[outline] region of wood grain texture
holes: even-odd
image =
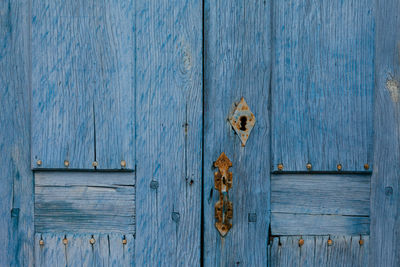
[[[369,234],[370,218],[365,216],[353,216],[331,215],[298,214],[290,213],[271,212],[271,233],[274,235],[316,235],[339,234],[349,235],[362,234]]]
[[[133,173],[125,172],[102,172],[35,172],[35,228],[36,232],[71,232],[75,233],[86,232],[109,232],[134,233],[135,225],[135,177]]]
[[[271,117],[273,170],[277,172],[277,165],[281,162],[284,166],[283,171],[307,171],[306,164],[311,162],[313,171],[337,171],[337,164],[342,164],[342,171],[365,171],[364,164],[368,163],[372,169],[373,111],[374,63],[374,37],[373,0],[327,1],[311,0],[313,1],[273,1],[273,63],[271,92],[272,106],[272,113]]]
[[[354,267],[359,266],[368,266],[369,236],[307,236],[303,237],[299,236],[291,236],[287,237],[275,237],[269,246],[270,260],[270,267],[289,266],[305,266],[310,267],[315,266],[317,267],[322,266],[326,267],[331,266],[339,266],[343,267],[350,266]],[[298,242],[301,237],[304,241],[304,244],[300,247]],[[327,242],[329,238],[333,241],[332,245],[328,247]],[[364,241],[363,245],[359,245],[360,238]]]
[[[345,174],[337,175],[323,175],[315,174],[311,175],[293,174],[285,174],[283,175],[272,175],[271,180],[271,212],[318,214],[369,216],[370,212],[370,175],[349,175]]]
[[[134,259],[134,249],[135,243],[132,235],[112,234],[87,234],[41,233],[35,233],[35,266],[42,267],[55,267],[60,266],[83,267],[94,266],[98,267],[103,266],[135,266]],[[89,244],[92,237],[96,240],[94,244]],[[68,241],[67,246],[63,242],[65,237]],[[44,244],[39,246],[40,240],[43,240]],[[126,244],[121,243],[125,236]]]
[[[400,169],[400,136],[399,132],[400,124],[400,105],[399,101],[400,85],[400,30],[400,15],[400,2],[396,0],[375,1],[376,32],[375,65],[375,115],[374,120],[375,124],[374,153],[375,166],[371,182],[372,186],[371,199],[371,243],[370,258],[371,266],[400,266],[400,181],[399,177]]]
[[[267,266],[267,248],[269,217],[269,179],[270,174],[269,160],[269,114],[268,110],[270,73],[270,1],[205,1],[204,34],[205,71],[204,144],[204,193],[203,197],[204,209],[204,266]],[[221,153],[225,152],[232,162],[233,186],[229,191],[229,199],[233,204],[233,226],[223,239],[215,227],[214,206],[218,199],[218,193],[214,188],[214,174],[213,163]],[[235,102],[239,102],[243,96],[256,118],[256,123],[245,146],[241,147],[241,142],[229,123],[228,118]]]
[[[30,102],[30,45],[29,41],[30,31],[30,0],[14,0],[12,1],[0,1],[0,137],[0,149],[1,153],[0,168],[0,266],[33,266],[33,229],[33,176],[30,169],[30,116],[29,112]]]
[[[137,190],[136,198],[137,220],[135,252],[137,266],[198,266],[200,262],[202,149],[202,1],[176,0],[136,1],[136,112]]]
[[[97,159],[99,169],[121,169],[120,160],[125,159],[128,168],[133,168],[134,162],[134,38],[133,30],[134,16],[132,0],[116,1],[54,1],[50,0],[42,1],[32,0],[32,59],[33,63],[32,78],[32,168],[65,168],[64,161],[68,160],[70,169],[93,169],[92,162]],[[36,160],[42,160],[42,165],[38,165]]]

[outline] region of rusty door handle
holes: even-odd
[[[233,218],[233,204],[229,200],[229,196],[228,192],[231,187],[232,189],[232,172],[229,172],[229,168],[232,167],[232,163],[223,151],[215,163],[214,162],[214,167],[218,168],[218,172],[215,172],[214,177],[214,183],[215,189],[219,191],[219,199],[215,205],[215,215],[216,221],[215,225],[221,236],[224,237],[231,228],[233,224],[229,221]]]

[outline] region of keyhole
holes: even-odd
[[[247,117],[245,116],[241,116],[240,119],[240,130],[242,131],[246,131]]]
[[[225,186],[226,183],[226,179],[224,175],[222,181]]]

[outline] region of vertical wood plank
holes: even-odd
[[[137,266],[197,266],[200,262],[201,200],[202,139],[202,1],[176,0],[150,0],[136,2],[136,92],[136,111],[137,187],[136,196],[137,220],[135,252]]]
[[[273,1],[273,67],[271,88],[272,110],[271,122],[273,170],[278,171],[277,165],[282,163],[284,167],[283,171],[307,171],[306,164],[311,162],[313,171],[337,171],[337,165],[341,163],[342,171],[365,171],[364,164],[370,164],[369,172],[372,166],[373,112],[374,65],[373,61],[374,43],[373,0],[324,1],[312,0],[310,1]]]
[[[69,266],[66,255],[66,247],[62,241],[64,236],[60,234],[50,233],[43,234],[39,233],[35,233],[35,266],[42,267],[58,267]],[[44,241],[43,246],[39,243],[42,239],[43,243]]]
[[[0,1],[0,134],[0,149],[1,153],[0,170],[0,266],[33,266],[34,252],[33,245],[34,239],[33,216],[33,176],[30,169],[30,116],[29,112],[30,100],[30,48],[30,0],[14,0],[12,1]]]
[[[375,165],[371,183],[371,217],[370,256],[371,266],[400,266],[400,181],[399,177],[400,169],[400,136],[399,132],[400,124],[400,105],[399,101],[400,89],[400,30],[400,15],[400,2],[396,0],[381,1],[377,0],[375,4],[376,29],[375,68],[375,94],[374,157]]]
[[[205,1],[205,48],[205,96],[204,177],[204,266],[267,266],[267,251],[269,216],[268,212],[270,208],[269,185],[270,174],[269,157],[269,114],[268,110],[270,73],[270,1]],[[232,162],[233,186],[229,191],[229,197],[233,204],[233,227],[223,239],[215,227],[214,206],[218,199],[218,193],[214,188],[214,174],[213,163],[221,153],[225,152]],[[235,103],[240,101],[243,96],[256,118],[256,122],[245,147],[241,147],[241,142],[229,123],[228,116]]]

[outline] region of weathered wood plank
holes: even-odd
[[[136,111],[137,187],[136,201],[137,219],[135,253],[137,266],[199,266],[200,258],[201,211],[202,135],[202,2],[185,0],[150,0],[136,2],[136,87]]]
[[[133,250],[134,248],[134,239],[132,235],[125,235],[126,244],[122,243],[124,235],[120,234],[75,234],[53,233],[35,233],[35,266],[44,267],[70,266],[83,267],[91,266],[95,267],[106,266],[135,266]],[[89,242],[92,237],[95,241],[93,245]],[[67,245],[62,241],[67,238]],[[43,239],[43,245],[38,244]]]
[[[309,267],[330,266],[334,267],[339,266],[351,266],[356,267],[368,266],[368,257],[363,256],[368,254],[369,244],[369,236],[362,236],[364,243],[361,245],[359,244],[360,236],[307,236],[303,237],[299,236],[291,236],[289,237],[274,237],[269,247],[270,251],[270,267],[287,266],[299,266]],[[304,244],[299,247],[299,240],[304,239]],[[328,245],[328,239],[332,239],[332,245]]]
[[[14,1],[0,1],[0,137],[0,149],[1,153],[0,170],[0,266],[33,266],[34,251],[33,247],[34,239],[33,214],[33,176],[30,169],[30,115],[29,111],[30,101],[30,76],[31,72],[30,49],[30,0],[16,0]]]
[[[342,171],[365,171],[364,164],[372,165],[373,101],[374,73],[374,37],[373,0],[329,1],[311,0],[313,1],[273,1],[273,64],[271,92],[272,106],[272,114],[271,118],[273,170],[277,171],[278,163],[285,165],[283,171],[307,171],[306,164],[311,162],[313,171],[337,171],[337,164],[342,164]]]
[[[103,173],[97,172],[35,172],[35,228],[37,232],[111,232],[134,233],[135,223],[135,178],[134,173],[124,172],[107,172]]]
[[[362,234],[369,234],[370,221],[369,217],[353,216],[327,215],[299,214],[271,212],[271,230],[273,235],[316,235],[339,234],[349,235]]]
[[[337,175],[319,175],[286,174],[282,175],[271,175],[271,212],[321,214],[348,215],[365,216],[369,216],[370,210],[370,175],[349,175],[345,174]]]
[[[375,3],[376,30],[375,49],[375,103],[374,130],[375,134],[374,143],[374,158],[375,166],[371,182],[372,187],[371,198],[371,231],[370,258],[371,266],[400,266],[400,181],[399,177],[400,169],[400,136],[399,132],[400,122],[400,104],[399,100],[400,90],[400,30],[400,2],[396,0],[377,1]]]
[[[204,146],[204,193],[203,197],[204,211],[204,266],[267,266],[267,248],[269,217],[269,183],[270,179],[269,136],[269,114],[268,110],[270,73],[270,1],[238,1],[205,1],[204,36],[205,69]],[[229,197],[233,204],[233,227],[223,239],[215,227],[214,206],[218,199],[218,193],[214,188],[214,174],[213,163],[222,151],[232,160],[233,186],[229,191]],[[241,147],[241,142],[229,123],[228,116],[235,102],[239,102],[243,96],[256,118],[256,122],[245,147]]]
[[[69,168],[78,169],[93,169],[92,162],[96,159],[99,169],[121,169],[121,160],[126,160],[126,168],[134,168],[134,17],[133,0],[113,1],[71,1],[51,0],[41,1],[33,0],[32,11],[32,58],[33,62],[32,77],[32,168],[65,168],[64,161],[69,160]],[[36,163],[41,159],[41,165]]]

